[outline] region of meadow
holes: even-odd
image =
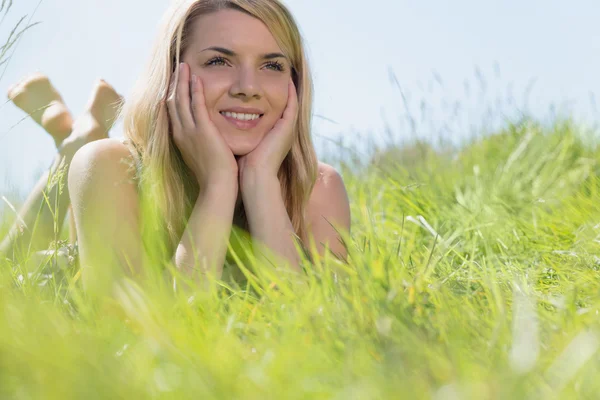
[[[305,276],[291,276],[247,257],[246,283],[215,281],[207,291],[175,292],[163,283],[115,279],[110,296],[97,296],[83,290],[76,249],[67,245],[69,265],[60,265],[51,250],[44,259],[0,258],[0,399],[183,399],[187,398],[234,399],[546,399],[598,398],[600,365],[600,157],[597,132],[566,118],[547,125],[523,117],[492,132],[480,132],[459,148],[416,141],[398,146],[390,145],[364,157],[356,148],[339,146],[325,161],[336,165],[343,176],[351,202],[352,233],[343,237],[349,254],[346,264],[330,256],[303,261]],[[8,61],[21,36],[33,25],[21,18],[0,49],[0,66]],[[0,209],[0,236],[5,235],[16,214],[7,205]],[[50,248],[64,247],[69,233],[67,228]],[[5,17],[13,1],[1,1],[0,11]],[[64,174],[53,177],[55,184],[64,184]]]
[[[364,162],[337,160],[351,199],[352,233],[344,238],[349,254],[347,264],[328,256],[305,263],[306,278],[290,277],[253,264],[246,285],[214,284],[209,290],[183,294],[158,285],[142,285],[126,279],[117,280],[112,297],[92,298],[82,288],[77,263],[59,269],[50,256],[37,266],[25,268],[26,260],[0,260],[0,399],[47,398],[228,398],[251,399],[278,398],[353,399],[397,398],[420,399],[596,398],[600,392],[600,322],[600,152],[590,131],[567,119],[546,126],[525,119],[456,149],[438,149],[421,142],[380,151]],[[2,235],[14,217],[8,208],[2,217]]]

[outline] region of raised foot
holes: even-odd
[[[97,119],[99,123],[103,125],[107,132],[111,129],[114,124],[123,101],[123,97],[117,93],[115,89],[103,79],[98,79],[93,88],[91,97],[86,108],[87,111]]]
[[[18,107],[31,116],[33,120],[45,129],[53,138],[57,145],[61,143],[71,132],[73,123],[72,117],[62,98],[58,92],[53,86],[47,76],[38,72],[28,76],[19,82],[11,86],[8,90],[7,94],[9,99]]]
[[[90,99],[85,110],[75,121],[73,125],[73,132],[68,138],[67,142],[83,145],[92,141],[107,138],[109,131],[114,124],[124,98],[116,92],[113,87],[103,80],[99,78],[94,85]]]

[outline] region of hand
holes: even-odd
[[[244,170],[252,169],[261,173],[265,173],[276,178],[281,164],[290,150],[293,142],[297,134],[295,127],[298,111],[298,102],[296,89],[291,77],[288,84],[288,96],[287,105],[281,117],[274,126],[265,136],[253,151],[241,157],[237,160],[240,173],[240,183],[244,174]]]
[[[170,95],[168,101],[168,109],[173,131],[173,140],[180,151],[184,161],[194,174],[200,186],[204,187],[209,184],[220,182],[224,179],[232,179],[237,185],[238,166],[233,153],[210,118],[206,106],[202,83],[200,78],[195,76],[190,77],[190,67],[185,63],[181,63],[179,73],[179,78],[176,86],[175,92]]]

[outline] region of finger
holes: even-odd
[[[170,86],[169,95],[167,99],[167,107],[170,121],[174,131],[179,132],[182,128],[181,120],[178,114],[176,103],[176,95],[177,81],[181,74],[180,75],[181,66],[179,72],[174,74],[173,81]]]
[[[192,100],[192,108],[196,125],[201,126],[209,121],[208,113],[205,100],[203,83],[200,77],[196,76],[195,81],[193,85]]]
[[[181,122],[184,129],[192,129],[194,125],[193,119],[190,110],[190,75],[189,66],[185,63],[183,63],[183,67],[180,71],[180,80],[179,78],[176,97],[177,111]]]
[[[293,121],[296,119],[298,109],[298,105],[297,92],[294,84],[291,77],[288,84],[288,95],[287,104],[282,117],[284,120]]]

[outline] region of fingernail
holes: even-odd
[[[183,67],[184,63],[182,61],[180,64],[180,71],[183,71]]]
[[[195,74],[193,75],[192,76],[192,83],[196,84],[197,80],[197,78]]]

